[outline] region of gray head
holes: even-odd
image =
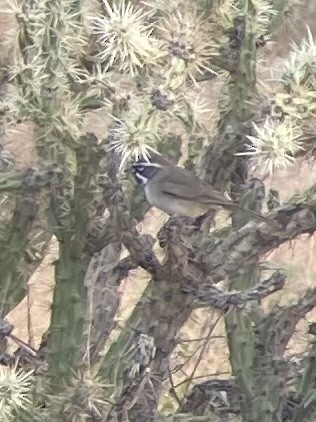
[[[131,170],[138,184],[145,185],[146,185],[148,181],[152,179],[157,172],[162,168],[162,165],[158,163],[146,161],[143,159],[141,159],[131,165]]]

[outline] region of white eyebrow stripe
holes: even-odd
[[[148,182],[148,178],[139,173],[135,173],[135,177],[139,179],[143,184],[146,184]]]
[[[161,168],[163,167],[161,165],[157,163],[145,162],[138,162],[133,165],[135,166],[152,167]]]

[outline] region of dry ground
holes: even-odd
[[[270,300],[274,302],[283,303],[289,302],[303,292],[306,288],[315,284],[316,268],[314,257],[316,252],[315,237],[303,236],[290,244],[284,245],[271,253],[269,258],[287,270],[288,278],[286,287],[281,294],[275,295]],[[30,302],[32,336],[37,345],[42,334],[47,329],[49,322],[49,313],[52,291],[53,267],[52,263],[57,255],[57,244],[53,241],[49,253],[30,281]],[[267,185],[277,188],[280,192],[283,200],[290,197],[293,193],[313,184],[316,178],[316,167],[306,162],[298,162],[295,167],[275,174],[273,179],[268,180]],[[297,42],[305,32],[303,23],[307,22],[312,28],[316,28],[316,4],[307,1],[296,27],[286,28],[282,30],[279,36],[279,42],[269,53],[271,66],[277,67],[282,56],[287,56],[289,39],[294,38]],[[204,349],[202,361],[195,375],[204,375],[219,372],[228,372],[227,350],[224,338],[213,338]],[[16,156],[19,166],[24,166],[32,162],[34,155],[34,148],[32,140],[32,126],[24,124],[8,134],[8,146]],[[143,290],[146,283],[146,274],[140,270],[136,270],[123,282],[121,310],[117,320],[122,321],[126,319]],[[210,311],[198,311],[188,322],[182,331],[182,338],[188,340],[205,336],[216,317]],[[15,326],[15,334],[27,342],[29,335],[27,321],[27,303],[24,299],[10,314],[8,318]],[[156,233],[165,217],[157,210],[151,210],[142,225],[144,232]],[[197,342],[187,342],[175,352],[175,363],[181,362],[197,348]],[[302,323],[291,346],[292,351],[298,351],[304,348],[306,338],[304,323]],[[95,114],[90,114],[87,120],[87,127],[95,129],[100,135],[104,133],[105,128],[101,118]],[[0,42],[4,31],[10,27],[10,23],[7,18],[0,14]],[[184,369],[186,375],[191,373],[200,352],[200,348]],[[214,330],[212,335],[219,337],[224,333],[221,321]],[[209,96],[214,98],[214,89],[210,86]],[[309,318],[316,316],[316,311],[310,313]],[[179,373],[176,379],[180,379],[185,375]],[[4,4],[4,0],[0,0],[0,10]]]

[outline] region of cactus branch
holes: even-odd
[[[22,186],[16,201],[15,207],[11,221],[6,229],[2,229],[0,240],[0,263],[2,292],[1,297],[1,314],[3,318],[8,311],[20,301],[25,294],[24,290],[25,286],[20,286],[21,278],[19,275],[18,265],[26,250],[29,242],[29,234],[34,222],[35,217],[38,209],[37,199],[38,189],[33,187],[36,186],[36,173],[32,171],[25,173],[21,182]]]
[[[249,263],[258,256],[262,255],[282,244],[291,240],[302,234],[310,234],[316,231],[316,213],[315,198],[304,203],[284,205],[278,209],[275,220],[280,223],[280,230],[276,232],[275,227],[266,225],[247,225],[232,234],[226,239],[220,242],[215,245],[211,240],[205,242],[203,247],[196,258],[196,262],[199,267],[208,277],[213,278],[213,282],[217,282],[234,273],[238,270],[240,262]]]
[[[62,387],[62,381],[70,377],[71,371],[81,364],[78,353],[82,347],[82,336],[84,324],[84,306],[86,302],[84,280],[89,261],[83,255],[87,239],[89,215],[89,205],[93,199],[93,190],[90,185],[99,161],[99,152],[95,137],[88,135],[82,138],[77,150],[77,175],[75,179],[73,200],[71,204],[72,218],[66,218],[66,230],[58,230],[59,248],[59,258],[55,268],[56,285],[54,291],[54,298],[48,346],[48,360],[51,377],[52,389],[58,392]],[[58,214],[59,210],[54,210]],[[60,221],[64,220],[64,216]]]
[[[88,309],[91,309],[86,326],[87,337],[86,360],[92,364],[99,360],[99,354],[115,325],[114,319],[120,302],[118,289],[119,283],[123,277],[128,275],[129,267],[122,265],[122,271],[117,270],[119,263],[121,249],[119,241],[106,246],[100,253],[94,255],[91,261],[85,277],[85,284],[88,294]]]
[[[298,422],[304,420],[312,420],[315,416],[316,410],[315,389],[316,391],[315,376],[316,366],[315,355],[316,351],[315,332],[315,328],[314,324],[311,324],[309,333],[314,337],[310,340],[309,348],[307,358],[307,365],[305,366],[303,376],[297,387],[297,392],[301,400],[301,405],[297,409],[295,413],[293,418],[293,422]]]
[[[285,275],[279,272],[275,272],[271,277],[257,285],[247,290],[226,292],[221,291],[211,284],[203,284],[199,286],[197,292],[193,292],[197,299],[196,307],[210,306],[225,313],[232,307],[235,307],[242,310],[246,305],[248,303],[252,301],[258,301],[283,288],[285,281]],[[188,288],[189,292],[190,288]]]

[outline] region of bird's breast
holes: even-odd
[[[147,200],[151,205],[156,207],[160,209],[170,215],[177,216],[183,216],[195,218],[200,216],[204,214],[211,208],[210,204],[201,203],[194,201],[181,198],[161,192],[158,187],[147,184],[145,187],[145,192]]]

